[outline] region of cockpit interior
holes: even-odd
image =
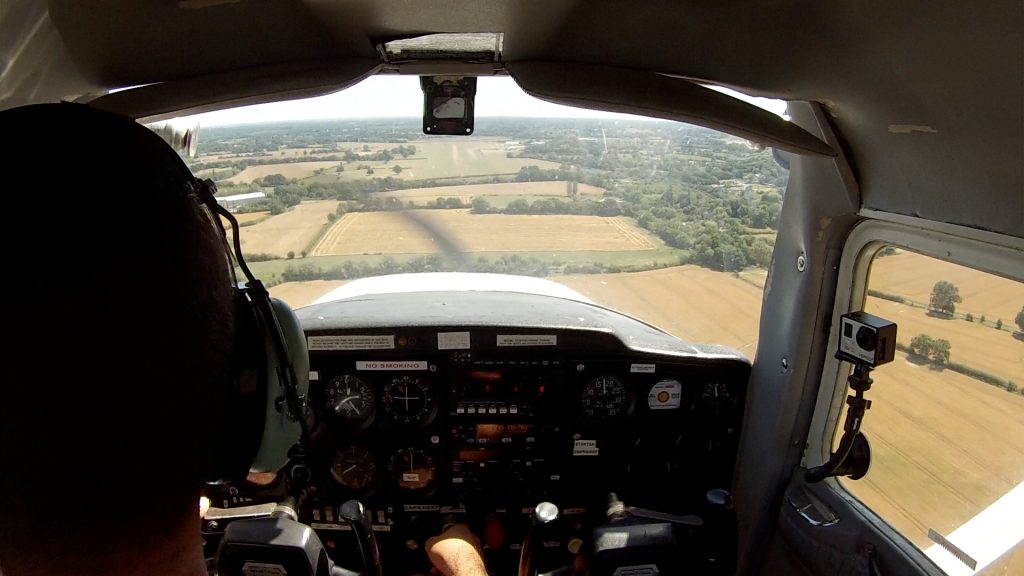
[[[488,574],[500,576],[711,574],[992,575],[1024,574],[1024,88],[1024,10],[1020,2],[956,3],[701,2],[381,0],[180,0],[168,2],[6,0],[0,4],[0,116],[28,105],[67,102],[135,120],[175,148],[219,228],[260,357],[235,426],[245,431],[233,474],[205,483],[197,533],[209,575],[409,576],[431,574],[430,539],[456,524],[472,530]],[[5,453],[26,431],[3,428],[4,491],[30,474]],[[46,573],[21,571],[16,552],[4,552],[0,575]],[[60,191],[39,190],[40,202],[60,210]],[[0,537],[17,531],[0,510]],[[43,210],[28,227],[47,228]]]

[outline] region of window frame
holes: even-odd
[[[910,250],[919,254],[1024,283],[1024,239],[928,220],[862,209],[860,215],[865,218],[852,229],[844,245],[837,277],[837,290],[831,318],[831,326],[838,326],[841,315],[864,307],[870,278],[870,267],[878,251],[887,246]],[[840,418],[848,391],[846,381],[850,369],[832,355],[838,344],[837,330],[829,330],[827,352],[822,371],[817,398],[801,464],[805,467],[818,466],[828,460],[837,431],[842,425]],[[834,478],[828,478],[825,482],[869,523],[880,530],[897,538],[904,550],[926,559],[924,553]]]

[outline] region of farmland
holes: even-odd
[[[241,233],[241,244],[245,254],[271,254],[283,258],[290,252],[299,252],[305,249],[317,236],[321,228],[327,221],[327,215],[334,213],[338,205],[336,201],[305,202],[283,214],[271,217],[250,226],[246,226]]]
[[[504,142],[496,139],[469,138],[454,140],[431,140],[416,143],[416,154],[406,157],[399,156],[390,160],[354,159],[346,161],[342,159],[346,150],[370,156],[395,145],[377,142],[338,142],[333,150],[321,148],[285,149],[265,153],[240,156],[213,154],[199,156],[199,164],[230,161],[251,164],[225,181],[234,184],[248,183],[271,174],[280,174],[287,178],[300,179],[312,178],[314,182],[365,180],[388,175],[405,181],[504,175],[516,174],[522,167],[533,166],[544,169],[559,168],[559,163],[531,158],[508,157]],[[295,161],[307,156],[322,157],[316,161]],[[337,157],[336,161],[327,161],[328,157]]]
[[[442,233],[460,252],[608,251],[656,249],[656,241],[623,217],[606,218],[593,216],[553,215],[546,216],[491,214],[472,214],[467,210],[410,210],[397,212],[348,213],[330,229],[312,251],[312,256],[385,253],[424,254],[443,252]]]
[[[983,314],[993,323],[998,317],[1010,325],[1024,302],[1024,290],[1021,283],[993,276],[980,274],[968,268],[918,255],[907,251],[901,251],[896,254],[875,259],[871,271],[871,286],[886,292],[900,295],[920,303],[927,304],[934,285],[939,280],[949,281],[958,287],[963,302],[955,307],[958,313],[970,312],[979,319]]]
[[[341,180],[368,179],[381,174],[407,180],[418,180],[516,174],[524,166],[537,166],[541,168],[559,168],[557,163],[529,158],[508,158],[503,140],[470,138],[452,140],[432,140],[416,142],[416,154],[407,158],[398,157],[390,161],[376,161],[360,160],[347,163],[343,172],[325,174],[319,178]],[[365,144],[373,151],[390,145],[375,143],[358,143],[352,147],[359,152]],[[359,164],[374,168],[374,174],[367,174],[367,170],[356,170]],[[396,174],[392,169],[396,164],[402,170]]]
[[[625,274],[561,276],[552,279],[576,290],[596,302],[645,320],[686,341],[718,343],[734,347],[750,358],[754,355],[757,337],[761,292],[758,281],[763,282],[763,278],[741,278],[695,266],[680,266],[667,269]]]
[[[263,221],[270,217],[269,213],[265,211],[260,211],[258,212],[253,212],[237,214],[234,215],[237,222],[241,225],[249,225]]]
[[[280,174],[286,178],[303,179],[314,175],[317,170],[336,167],[337,162],[293,162],[278,164],[266,164],[249,166],[237,174],[227,179],[227,182],[238,184],[251,182],[256,179],[273,174]]]
[[[438,198],[456,198],[468,205],[475,198],[484,198],[494,206],[503,207],[511,199],[528,199],[549,197],[560,198],[568,198],[567,182],[557,181],[539,182],[491,183],[487,184],[463,185],[442,187],[416,188],[376,193],[377,197],[396,198],[406,205],[410,203],[421,206]],[[585,184],[578,184],[577,193],[580,197],[600,198],[604,193],[603,189]]]
[[[867,395],[873,403],[862,428],[870,440],[873,454],[871,471],[863,480],[843,483],[848,489],[922,549],[932,545],[927,536],[929,527],[947,535],[1024,479],[1024,398],[948,370],[941,372],[909,362],[904,354],[898,352],[896,361],[877,370],[874,376],[876,383]]]

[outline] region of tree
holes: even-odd
[[[945,365],[949,360],[951,347],[949,342],[944,339],[934,339],[932,349],[930,355],[929,355],[933,363],[940,365]]]
[[[396,175],[401,173],[403,169],[402,168],[402,167],[396,164],[392,168],[392,170]]]
[[[912,354],[926,359],[929,355],[934,342],[932,338],[925,334],[920,334],[912,338],[910,345],[910,350]]]
[[[280,199],[276,198],[271,198],[268,203],[269,207],[269,211],[271,215],[278,215],[284,213],[287,207]]]
[[[945,365],[949,361],[951,349],[950,343],[944,339],[934,339],[925,334],[920,334],[912,338],[910,345],[911,354],[919,358],[927,360],[936,365]]]
[[[997,319],[996,324],[995,326],[997,330],[1001,330],[1003,325],[1002,321],[1001,319]]]
[[[477,214],[488,214],[491,210],[491,204],[484,197],[475,197],[472,201],[472,213]],[[1024,309],[1022,309],[1022,313],[1018,317],[1018,324],[1024,316]]]
[[[951,316],[955,313],[955,305],[962,302],[958,288],[950,282],[946,281],[938,281],[934,286],[930,298],[929,305],[929,309],[935,311]]]
[[[264,186],[268,187],[277,186],[282,186],[288,184],[288,179],[281,174],[271,174],[264,177],[262,181]]]
[[[1024,306],[1022,306],[1021,311],[1017,314],[1015,318],[1015,322],[1017,325],[1020,331],[1024,332]]]

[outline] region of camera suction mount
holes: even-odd
[[[804,478],[807,483],[816,483],[832,476],[846,476],[853,480],[861,479],[867,472],[870,464],[870,447],[866,438],[860,431],[866,412],[871,406],[871,401],[864,397],[864,393],[870,389],[873,383],[870,373],[876,366],[893,361],[896,336],[896,324],[860,311],[841,316],[839,347],[835,357],[854,364],[854,369],[847,379],[848,389],[853,392],[845,398],[848,408],[844,425],[844,432],[837,449],[825,463],[805,471]]]

